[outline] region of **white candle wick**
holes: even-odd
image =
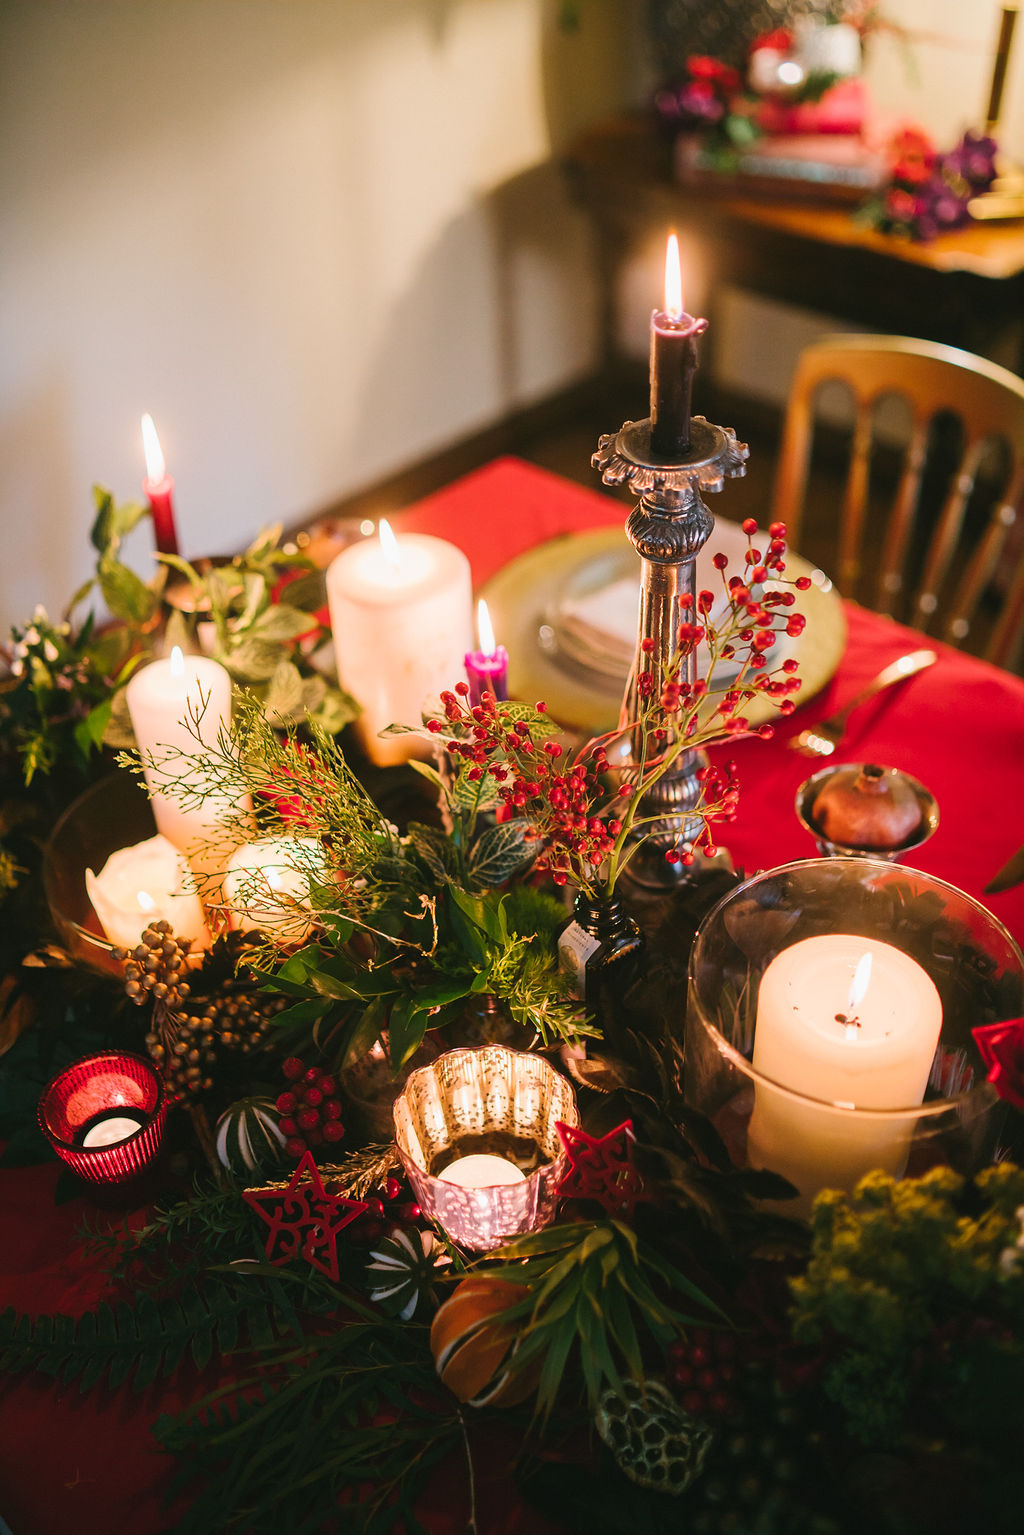
[[[679,249],[677,236],[673,233],[668,236],[666,251],[664,291],[664,311],[671,319],[678,320],[682,317],[684,310]]]
[[[164,479],[166,472],[165,462],[152,416],[147,412],[141,419],[141,424],[147,477],[149,481],[156,483]]]
[[[387,519],[381,518],[378,524],[378,538],[387,564],[396,573],[400,570],[401,564],[400,552],[396,538]]]
[[[482,598],[478,600],[477,617],[477,627],[480,652],[489,658],[493,658],[496,653],[496,645],[494,633],[486,601]]]

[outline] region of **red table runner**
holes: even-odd
[[[975,896],[1024,839],[1024,821],[1016,795],[1024,782],[1024,681],[940,645],[940,664],[856,715],[841,757],[899,767],[921,779],[940,801],[940,826],[934,837],[913,856],[917,865]],[[0,1385],[0,1516],[16,1535],[105,1535],[114,1528],[132,1535],[152,1535],[175,1528],[174,1510],[160,1506],[173,1466],[155,1445],[148,1428],[160,1411],[174,1411],[216,1383],[185,1368],[175,1383],[137,1396],[127,1390],[80,1393],[76,1384],[58,1387],[41,1377]],[[795,790],[816,764],[784,748],[785,739],[847,701],[892,658],[921,645],[921,635],[851,605],[847,608],[848,644],[839,670],[824,691],[779,728],[774,742],[742,742],[728,750],[738,763],[742,786],[739,818],[722,836],[737,862],[749,873],[815,852],[793,813]],[[515,555],[558,533],[624,521],[623,504],[513,459],[501,459],[403,512],[399,525],[449,538],[467,551],[479,586]],[[103,1265],[84,1258],[74,1232],[88,1206],[83,1200],[55,1208],[56,1163],[0,1173],[0,1304],[29,1312],[83,1312],[100,1297]],[[486,1473],[477,1491],[481,1535],[552,1528],[522,1507]],[[465,1490],[452,1484],[450,1467],[433,1531],[460,1529],[466,1518]],[[1024,937],[1023,886],[985,902],[1019,939]],[[728,514],[728,488],[720,506]]]

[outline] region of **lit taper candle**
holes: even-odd
[[[480,598],[477,607],[477,625],[478,649],[466,653],[465,667],[470,689],[470,699],[474,704],[479,703],[483,691],[487,690],[500,700],[507,699],[508,652],[504,646],[496,644],[494,633],[486,601]]]
[[[152,416],[147,413],[140,418],[146,464],[146,476],[143,482],[143,489],[151,507],[156,547],[159,553],[179,554],[172,499],[174,487],[174,481],[167,473],[163,454]]]
[[[694,318],[684,310],[677,235],[671,234],[667,242],[665,269],[664,308],[651,313],[650,385],[651,451],[655,457],[675,463],[689,451],[692,383],[697,366],[697,339],[707,328],[707,320]]]

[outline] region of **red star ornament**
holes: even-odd
[[[243,1199],[271,1228],[265,1249],[267,1259],[274,1265],[282,1265],[299,1256],[336,1283],[339,1279],[337,1237],[341,1230],[369,1208],[367,1203],[327,1193],[311,1152],[306,1151],[286,1189],[256,1189],[243,1191]]]
[[[595,1138],[580,1128],[556,1122],[556,1129],[570,1163],[569,1169],[555,1190],[560,1196],[594,1200],[612,1217],[631,1222],[636,1204],[642,1195],[643,1183],[634,1161],[635,1137],[632,1120],[627,1120],[603,1137]]]

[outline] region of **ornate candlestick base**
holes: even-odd
[[[653,676],[653,696],[659,696],[669,662],[677,646],[680,623],[691,615],[696,596],[695,559],[714,527],[714,520],[700,493],[721,491],[725,479],[744,476],[749,451],[731,429],[710,424],[702,416],[691,419],[689,449],[678,461],[664,462],[651,452],[651,420],[625,423],[618,433],[602,435],[592,461],[606,484],[627,485],[641,497],[626,521],[626,533],[641,559],[642,578],[636,656],[623,704],[623,727],[638,718],[641,703],[636,680],[642,669]],[[645,832],[645,844],[627,863],[623,877],[647,888],[670,888],[692,877],[694,866],[668,863],[665,852],[700,829],[691,814],[700,796],[699,770],[704,760],[702,753],[683,751],[670,771],[645,795],[638,815],[657,819]],[[640,767],[642,743],[634,730],[627,751],[617,762],[627,773]],[[681,680],[692,685],[696,678],[696,658],[691,654],[685,658]]]

